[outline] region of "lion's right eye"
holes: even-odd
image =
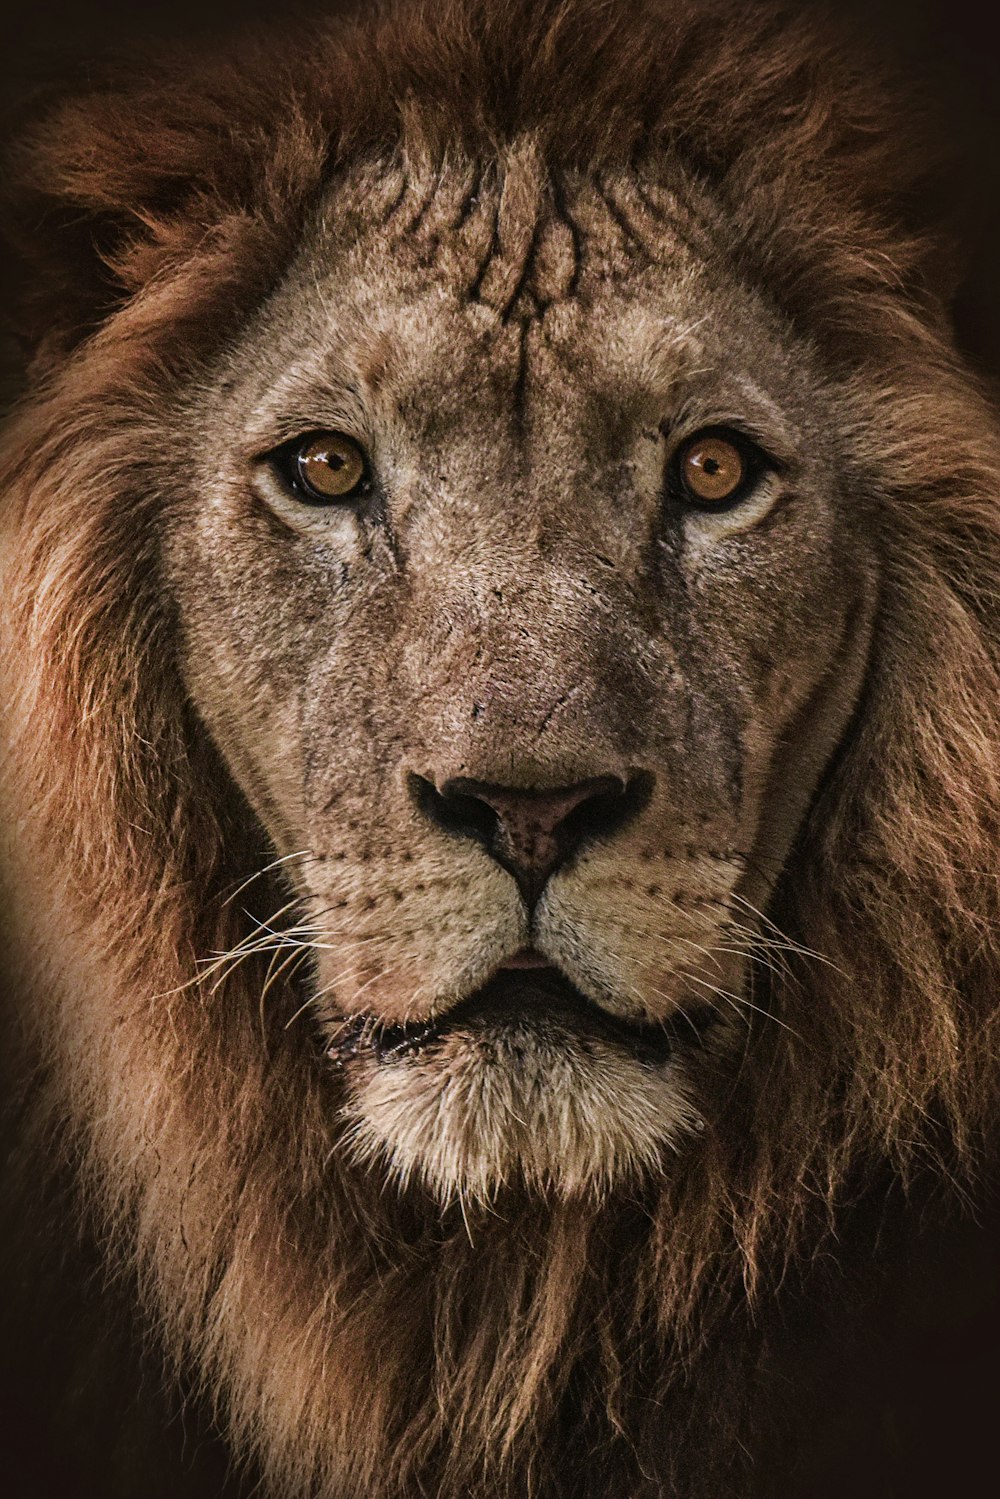
[[[368,464],[363,450],[352,438],[337,432],[312,433],[287,444],[274,455],[274,463],[281,476],[299,499],[314,505],[345,503],[358,499],[367,491],[370,481]]]
[[[731,508],[749,495],[764,472],[774,465],[760,448],[742,433],[726,427],[706,428],[684,442],[676,453],[668,469],[668,489],[681,504],[701,511],[723,511]]]

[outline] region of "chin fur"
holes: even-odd
[[[386,1166],[400,1185],[417,1180],[439,1200],[490,1200],[502,1187],[516,1182],[563,1197],[604,1195],[609,1189],[661,1168],[664,1155],[704,1125],[690,1098],[682,1066],[673,1058],[658,1067],[643,1063],[603,1040],[577,1037],[557,1026],[508,1026],[486,1034],[463,1032],[441,1038],[428,1048],[380,1063],[370,1053],[352,1061],[347,1115],[351,1123],[351,1145],[357,1159]]]

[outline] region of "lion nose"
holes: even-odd
[[[562,787],[541,790],[510,787],[461,777],[446,780],[439,788],[423,777],[412,777],[416,798],[426,815],[443,829],[477,840],[501,866],[514,876],[528,905],[536,902],[550,876],[588,840],[613,833],[625,824],[648,800],[652,777],[636,776],[627,783],[615,775],[603,775]]]

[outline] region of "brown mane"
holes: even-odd
[[[830,1247],[863,1175],[970,1183],[985,1164],[998,1097],[1000,734],[1000,445],[992,412],[950,346],[941,281],[948,250],[926,216],[933,189],[924,149],[881,89],[824,34],[775,8],[654,0],[495,0],[389,5],[294,36],[249,42],[229,59],[176,60],[64,100],[27,125],[14,150],[10,238],[32,274],[19,321],[35,352],[29,393],[4,437],[6,795],[13,936],[23,966],[18,1013],[27,1064],[48,1069],[31,1107],[32,1128],[76,1159],[110,1256],[135,1271],[168,1345],[224,1407],[239,1453],[258,1453],[279,1493],[575,1494],[564,1453],[575,1450],[594,1496],[617,1464],[641,1494],[647,1468],[687,1462],[685,1495],[723,1493],[720,1471],[656,1449],[653,1409],[663,1405],[699,1431],[739,1429],[737,1390],[761,1353],[756,1313]],[[285,1028],[297,997],[278,983],[260,1005],[266,965],[251,957],[216,987],[199,979],[206,959],[247,936],[241,903],[225,899],[270,857],[185,700],[157,559],[157,495],[143,489],[142,439],[166,388],[197,376],[232,324],[275,284],[322,185],[350,161],[400,152],[433,159],[460,147],[488,160],[499,142],[528,130],[552,159],[604,166],[673,152],[709,185],[732,232],[732,262],[810,334],[878,450],[872,524],[884,563],[875,656],[862,708],[803,831],[772,917],[804,949],[758,978],[781,1025],[761,1026],[727,1111],[670,1181],[610,1206],[506,1200],[466,1221],[457,1207],[441,1217],[415,1188],[397,1199],[337,1155],[334,1088],[303,1027]],[[729,1353],[700,1390],[696,1420],[684,1398],[725,1323]],[[553,1457],[546,1435],[561,1422],[566,1441]]]

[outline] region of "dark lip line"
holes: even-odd
[[[505,974],[530,973],[535,982],[551,988],[556,1012],[579,1015],[587,1029],[635,1054],[639,1059],[664,1065],[677,1045],[703,1044],[705,1035],[720,1019],[717,1009],[707,1002],[677,1012],[662,1022],[636,1023],[609,1012],[583,994],[553,965],[502,965],[490,980],[443,1014],[424,1020],[401,1025],[385,1025],[370,1015],[346,1019],[340,1037],[328,1050],[332,1058],[339,1062],[370,1049],[379,1062],[397,1060],[420,1051],[440,1041],[470,1016],[480,1021],[493,1004],[499,1016],[516,1008],[487,993]]]

